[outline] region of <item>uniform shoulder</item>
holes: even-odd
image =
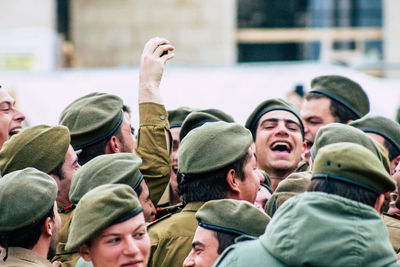
[[[158,219],[157,219],[152,222],[148,224],[147,228],[149,228],[149,229],[155,226],[156,225],[157,225],[161,222],[166,220],[168,218],[172,216],[174,214],[168,213],[170,214],[167,214]]]

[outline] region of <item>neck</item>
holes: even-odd
[[[274,192],[280,182],[283,180],[293,172],[292,170],[290,171],[287,170],[283,171],[278,171],[274,170],[276,171],[267,172],[271,180],[271,190]]]
[[[39,239],[38,241],[32,249],[32,251],[36,252],[38,254],[47,259],[48,254],[50,245],[50,239],[43,236],[43,234],[42,234]]]

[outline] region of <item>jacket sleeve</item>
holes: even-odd
[[[168,184],[171,172],[171,151],[168,146],[167,137],[169,141],[169,146],[172,142],[172,138],[170,132],[168,118],[168,114],[164,106],[156,103],[140,103],[139,106],[140,125],[136,145],[136,153],[143,160],[140,170],[142,173],[149,189],[152,202],[156,205],[161,197],[165,189]]]

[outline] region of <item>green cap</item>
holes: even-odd
[[[238,160],[247,154],[252,141],[251,133],[241,125],[234,123],[221,122],[206,123],[202,126],[191,131],[188,134],[182,141],[180,149],[178,153],[178,171],[182,174],[198,174],[218,170]]]
[[[98,156],[94,158],[81,167],[75,174],[71,183],[71,186],[69,194],[70,201],[75,204],[79,202],[83,195],[94,188],[104,184],[125,184],[131,186],[135,191],[139,186],[144,177],[139,170],[142,161],[139,157],[132,153],[116,153],[112,154],[107,154]]]
[[[25,169],[12,172],[0,179],[0,232],[8,232],[20,229],[36,222],[48,213],[53,206],[57,195],[57,185],[54,179],[45,173],[32,168],[25,168]]]
[[[70,130],[71,138],[71,143],[74,149],[78,150],[104,140],[109,137],[118,129],[122,122],[124,114],[122,109],[123,107],[123,103],[122,99],[114,95],[103,93],[92,93],[77,99],[64,109],[59,120],[59,124],[66,126]]]
[[[304,140],[304,126],[298,108],[294,105],[282,99],[277,98],[271,99],[264,101],[260,104],[255,109],[248,118],[244,126],[251,131],[254,141],[256,138],[256,133],[258,125],[259,119],[265,114],[271,111],[279,110],[283,110],[291,113],[296,116],[299,121],[303,138]]]
[[[314,161],[321,148],[327,145],[337,143],[346,142],[355,143],[363,146],[370,150],[381,162],[387,171],[390,172],[390,167],[389,160],[387,156],[387,152],[376,142],[362,131],[354,127],[345,124],[337,123],[332,123],[325,126],[321,127],[318,131],[313,145],[311,149],[311,156]]]
[[[194,110],[188,107],[180,107],[180,108],[173,110],[169,110],[168,112],[168,116],[170,127],[171,128],[181,127],[182,124],[185,119],[185,118]]]
[[[257,237],[263,234],[267,225],[270,221],[270,217],[258,209],[252,204],[246,201],[229,199],[222,199],[220,200],[212,200],[205,203],[196,213],[196,217],[200,226],[211,230],[229,233],[239,235],[248,235]]]
[[[33,167],[48,174],[55,169],[64,159],[70,144],[70,137],[68,129],[63,126],[57,126],[39,125],[34,127],[26,128],[18,134],[12,136],[9,140],[5,142],[0,152],[0,167],[2,175],[4,175],[13,171],[23,169],[27,167]]]
[[[385,169],[382,164],[372,152],[363,146],[355,143],[337,143],[335,144],[331,144],[321,148],[314,162],[312,172],[313,174],[312,179],[332,179],[350,183],[377,193],[384,193],[394,191],[396,187],[394,180]]]
[[[373,133],[379,135],[383,137],[396,148],[400,155],[400,125],[395,121],[385,117],[381,116],[372,116],[370,115],[354,121],[350,123],[350,125],[359,129],[367,133]]]
[[[201,112],[207,113],[212,115],[216,117],[221,121],[230,122],[235,122],[232,116],[228,114],[221,110],[217,109],[204,109],[202,110],[198,110]]]
[[[370,109],[368,96],[364,91],[359,84],[345,77],[336,75],[328,75],[324,76],[319,76],[311,80],[311,89],[308,93],[316,93],[321,94],[327,97],[340,103],[346,107],[355,115],[359,118],[367,114]]]
[[[143,210],[135,192],[130,186],[121,184],[106,184],[95,188],[84,195],[76,207],[70,224],[68,240],[65,247],[65,251],[72,251],[76,249],[81,245],[88,241],[97,233],[114,224],[123,222],[139,214]]]
[[[265,206],[265,211],[268,215],[272,217],[277,209],[287,200],[292,197],[298,194],[305,192],[308,188],[311,182],[311,172],[296,172],[291,174],[286,178],[279,183],[276,189],[270,198]]]

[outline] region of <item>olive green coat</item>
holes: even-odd
[[[16,247],[10,247],[8,250],[8,256],[7,260],[3,263],[3,259],[5,256],[5,249],[2,249],[0,256],[0,265],[2,266],[17,267],[15,266],[22,267],[28,266],[33,267],[51,267],[53,266],[47,259],[36,253],[30,250],[24,248]]]
[[[190,252],[192,240],[198,224],[195,215],[196,211],[205,203],[201,202],[193,202],[187,204],[181,212],[172,215],[168,215],[150,224],[148,228],[151,244],[151,253],[148,265],[148,267],[167,267],[182,266],[184,260]]]
[[[400,220],[384,214],[383,219],[388,230],[390,241],[396,253],[400,252]]]

